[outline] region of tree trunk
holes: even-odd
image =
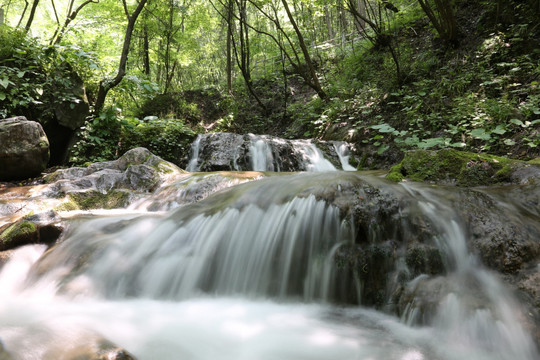
[[[149,79],[151,75],[150,61],[149,48],[149,37],[146,25],[143,31],[143,43],[144,71],[145,75],[147,75]]]
[[[31,26],[34,19],[36,10],[39,3],[39,0],[34,0],[30,13],[30,14],[25,27],[25,31],[29,31]]]
[[[228,0],[227,5],[227,27],[226,50],[226,55],[227,57],[226,62],[227,84],[227,89],[229,94],[233,94],[232,87],[232,34],[233,28],[232,30],[233,18],[233,0]]]
[[[286,0],[281,0],[284,7],[290,22],[294,29],[298,38],[299,44],[302,50],[307,67],[309,72],[311,76],[313,88],[319,96],[323,100],[327,98],[326,94],[322,88],[317,75],[310,56],[308,50],[301,32],[291,12]]]
[[[57,29],[51,39],[50,44],[59,44],[61,41],[69,24],[73,21],[81,10],[87,5],[91,3],[98,3],[100,0],[87,0],[81,4],[78,8],[71,12],[71,11],[74,4],[73,0],[70,4],[69,14],[66,19],[62,27]]]
[[[128,24],[127,24],[123,47],[117,74],[114,79],[105,79],[100,82],[97,98],[94,107],[94,114],[98,114],[103,108],[107,94],[108,94],[109,90],[115,87],[121,82],[125,75],[132,34],[136,21],[138,17],[148,0],[140,0],[135,10],[132,15],[128,17]],[[125,6],[127,6],[125,0],[123,0]]]

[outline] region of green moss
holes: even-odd
[[[80,209],[76,202],[75,202],[70,198],[68,197],[66,200],[54,208],[53,210],[58,211],[71,211],[80,210]]]
[[[447,184],[454,184],[460,186],[480,186],[493,184],[510,182],[510,177],[514,169],[521,165],[519,161],[495,156],[464,152],[451,149],[435,151],[422,150],[407,152],[401,163],[393,167],[387,176],[387,179],[398,182],[405,178],[415,181],[440,183]]]
[[[89,192],[68,193],[68,200],[60,205],[60,207],[64,207],[65,210],[74,210],[107,209],[122,208],[127,206],[129,194],[123,191],[111,191],[107,193],[103,193],[96,191],[87,191]],[[58,207],[57,210],[61,210]]]
[[[396,165],[391,168],[389,173],[387,174],[386,179],[387,179],[394,182],[399,182],[403,181],[405,177],[404,176],[402,173],[402,168],[401,164],[397,164],[399,165]]]
[[[536,165],[540,165],[540,157],[538,157],[529,161],[528,162],[529,164]]]
[[[35,224],[31,222],[25,221],[21,221],[23,222],[18,222],[10,226],[6,229],[0,234],[0,249],[7,249],[15,247],[19,243],[21,238],[29,238],[37,233],[37,229]]]

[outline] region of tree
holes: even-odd
[[[104,79],[100,82],[97,96],[94,108],[94,113],[97,114],[103,109],[106,97],[109,91],[120,83],[124,77],[126,72],[126,66],[129,53],[132,34],[138,17],[148,0],[140,0],[136,8],[130,16],[126,0],[122,0],[124,11],[128,21],[126,29],[120,62],[116,76],[112,79]]]
[[[298,39],[308,70],[311,77],[309,84],[317,93],[321,99],[326,99],[327,95],[322,88],[314,67],[306,45],[302,34],[289,8],[288,4],[286,0],[281,0],[284,7],[290,22],[294,29]]]
[[[34,19],[36,10],[39,3],[39,0],[34,0],[30,11],[30,14],[25,27],[25,31],[29,31],[31,26]],[[25,6],[25,10],[26,12],[26,8]]]
[[[378,1],[376,5],[367,0],[347,0],[347,9],[355,19],[358,30],[361,35],[371,41],[374,46],[378,48],[387,48],[390,52],[396,68],[396,75],[398,83],[402,83],[401,65],[399,59],[399,49],[398,45],[395,41],[395,37],[390,32],[388,27],[390,22],[389,19],[391,14],[399,12],[398,8],[388,1]]]
[[[67,15],[63,25],[60,27],[58,15],[56,11],[54,0],[51,0],[56,19],[58,23],[57,29],[56,29],[54,34],[50,40],[50,44],[59,44],[61,41],[68,26],[76,17],[83,8],[87,5],[91,3],[99,3],[99,0],[86,0],[81,4],[73,11],[75,0],[70,0],[68,7]]]
[[[244,80],[246,87],[257,103],[265,112],[266,108],[253,88],[251,73],[251,60],[250,35],[249,31],[252,27],[248,21],[248,0],[228,0],[226,4],[222,0],[218,0],[223,11],[219,9],[211,2],[214,8],[227,23],[227,36],[230,36],[230,44],[232,48],[235,60]]]
[[[454,0],[433,0],[434,6],[427,0],[418,0],[419,3],[442,40],[452,44],[457,44],[458,38],[458,31],[457,24],[455,19]]]

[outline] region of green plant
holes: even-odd
[[[118,142],[120,138],[122,126],[127,124],[124,119],[118,116],[118,109],[114,107],[107,108],[97,116],[90,118],[80,130],[78,134],[79,141],[74,146],[71,153],[70,162],[77,165],[80,165],[93,162],[110,160],[115,159],[118,155]]]
[[[30,106],[42,104],[40,100],[43,93],[43,89],[47,78],[39,59],[39,54],[42,49],[35,41],[27,37],[24,31],[14,30],[4,25],[0,24],[0,117],[5,117],[25,114],[22,110]]]
[[[126,120],[122,130],[121,138],[119,142],[119,153],[123,153],[135,147],[145,147],[153,153],[168,161],[178,164],[183,157],[188,155],[190,150],[190,146],[196,134],[183,120],[175,119],[162,119],[151,117],[144,120],[133,118]]]

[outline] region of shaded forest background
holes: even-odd
[[[358,148],[390,159],[401,150],[451,148],[529,159],[540,156],[540,0],[471,1],[459,0],[67,0],[0,0],[0,118],[22,115],[42,123],[51,141],[52,165],[77,164],[114,159],[132,147],[144,146],[169,161],[182,163],[196,134],[212,131],[270,134],[288,138],[316,138],[351,141]],[[81,119],[68,124],[60,104]]]

